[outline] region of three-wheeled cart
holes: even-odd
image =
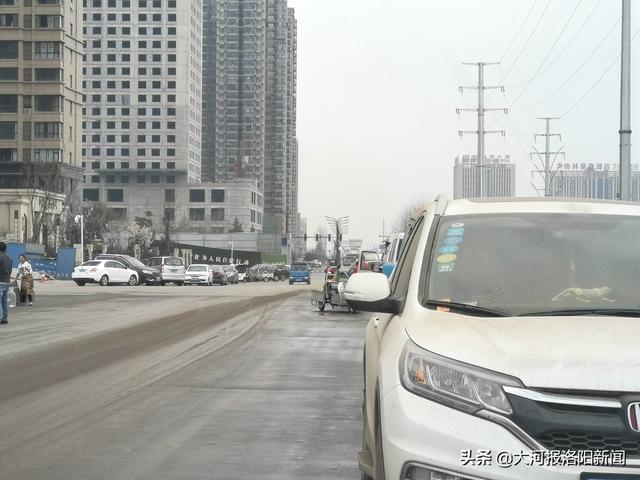
[[[346,302],[344,295],[344,288],[348,279],[348,274],[337,267],[328,267],[322,289],[316,289],[311,291],[311,303],[316,306],[321,312],[325,310],[326,304],[332,307],[346,307],[351,314],[356,312]]]

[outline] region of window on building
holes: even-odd
[[[167,218],[168,221],[174,221],[175,219],[175,209],[173,208],[165,208],[164,211],[164,217]]]
[[[175,201],[175,189],[165,189],[164,192],[164,201],[167,203],[174,203]]]
[[[189,211],[189,220],[192,221],[204,221],[205,217],[205,209],[203,208],[190,208]]]
[[[107,201],[110,202],[123,202],[124,198],[123,191],[123,189],[107,189]]]
[[[225,219],[225,212],[224,208],[212,208],[211,211],[211,221],[216,222],[224,221]]]
[[[0,121],[0,140],[15,140],[17,135],[17,122],[10,122]]]
[[[224,203],[225,199],[225,190],[223,189],[215,189],[211,190],[211,202],[216,203]]]
[[[99,202],[99,189],[95,188],[85,188],[83,191],[83,199],[84,201],[95,202]]]
[[[201,203],[205,202],[205,190],[201,189],[191,189],[189,192],[189,201],[192,202],[196,202]]]

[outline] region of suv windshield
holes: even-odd
[[[164,259],[164,264],[168,266],[183,266],[183,262],[181,258],[175,257],[168,257]]]
[[[483,308],[509,315],[602,313],[613,312],[640,313],[640,298],[637,287],[640,279],[640,217],[575,214],[505,214],[443,217],[438,227],[434,249],[431,253],[428,281],[427,302],[461,304]]]

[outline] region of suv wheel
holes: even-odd
[[[130,286],[134,286],[138,285],[138,283],[137,279],[135,275],[131,275],[127,283]]]
[[[273,282],[274,281],[276,282],[280,280],[280,276],[278,274],[274,274],[273,278]]]
[[[107,275],[103,275],[100,280],[99,283],[100,286],[108,286],[109,284],[109,280]]]

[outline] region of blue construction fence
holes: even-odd
[[[59,279],[70,279],[75,265],[76,253],[76,248],[59,248],[56,258],[46,258],[43,253],[44,249],[40,246],[23,243],[7,243],[7,254],[13,259],[13,267],[17,268],[19,262],[18,258],[21,254],[25,254],[29,260],[34,271],[39,272],[44,272],[49,276]]]

